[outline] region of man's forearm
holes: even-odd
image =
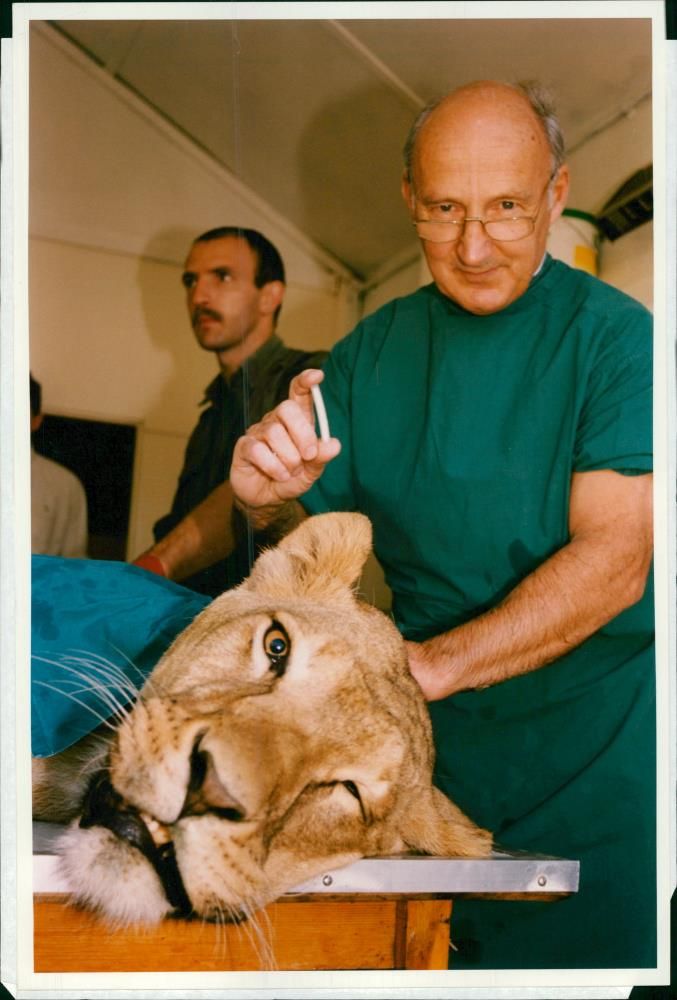
[[[233,497],[229,482],[225,481],[197,506],[162,539],[145,553],[159,559],[165,570],[165,575],[174,580],[181,580],[227,557],[234,549],[234,539],[231,524]]]
[[[640,599],[644,589],[648,565],[645,559],[630,559],[622,566],[608,555],[604,545],[585,539],[567,544],[521,582],[499,605],[466,624],[420,644],[407,643],[411,669],[429,700],[435,700],[466,690],[490,686],[548,664],[572,650],[628,606]]]
[[[540,667],[566,654],[629,606],[639,601],[644,591],[652,557],[652,477],[648,474],[628,478],[611,469],[572,474],[569,508],[570,540],[524,579],[495,608],[460,627],[421,644],[407,643],[410,667],[428,700],[436,700],[463,690],[489,686]]]

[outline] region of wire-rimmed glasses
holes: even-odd
[[[420,239],[434,243],[449,243],[457,241],[463,233],[467,222],[479,222],[490,239],[497,242],[511,242],[523,239],[532,234],[547,190],[556,172],[556,170],[549,178],[539,199],[538,209],[533,216],[524,216],[500,215],[500,208],[494,217],[484,219],[477,217],[448,218],[435,220],[417,218],[412,222]]]

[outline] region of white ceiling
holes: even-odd
[[[134,91],[362,279],[368,279],[413,245],[411,228],[400,199],[401,149],[414,114],[426,101],[468,81],[480,78],[539,79],[553,89],[570,151],[647,95],[651,88],[651,23],[649,19],[419,19],[413,20],[218,20],[58,21],[54,24],[110,73]]]

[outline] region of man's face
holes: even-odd
[[[523,100],[502,88],[489,88],[449,98],[423,125],[416,146],[411,183],[405,179],[402,190],[412,218],[442,219],[450,214],[486,219],[499,211],[510,215],[536,217],[534,233],[515,242],[498,242],[489,238],[479,222],[466,223],[457,242],[439,243],[422,240],[424,253],[435,283],[442,292],[468,311],[482,316],[502,310],[525,292],[544,255],[549,227],[562,212],[568,189],[567,167],[562,167],[550,186],[547,181],[552,171],[550,150],[540,125]]]
[[[189,315],[198,342],[203,349],[216,352],[228,350],[242,342],[270,312],[266,307],[266,286],[257,289],[255,282],[257,258],[246,241],[237,237],[226,237],[193,244],[186,260],[182,280],[185,288]]]

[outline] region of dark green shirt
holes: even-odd
[[[153,529],[156,542],[161,540],[189,513],[228,477],[235,443],[248,427],[287,397],[289,383],[294,376],[309,367],[320,367],[327,355],[324,351],[310,353],[289,348],[274,334],[228,381],[220,374],[207,386],[202,404],[204,408],[189,440],[170,513],[158,520]],[[229,557],[182,581],[184,586],[213,597],[238,584],[248,574],[253,556],[242,542]]]
[[[334,348],[327,363],[323,388],[332,434],[341,440],[342,451],[302,502],[310,512],[357,508],[372,518],[376,551],[392,590],[395,620],[406,637],[419,641],[458,626],[490,608],[567,541],[571,473],[609,468],[630,475],[652,470],[652,366],[650,314],[638,303],[600,281],[549,258],[524,295],[501,312],[486,317],[468,314],[431,285],[383,307]],[[559,904],[466,904],[452,924],[466,943],[451,960],[457,967],[580,967],[651,965],[655,964],[654,683],[652,586],[643,599],[558,662],[482,691],[465,692],[430,705],[437,752],[436,781],[456,802],[506,846],[581,859],[581,893]]]

